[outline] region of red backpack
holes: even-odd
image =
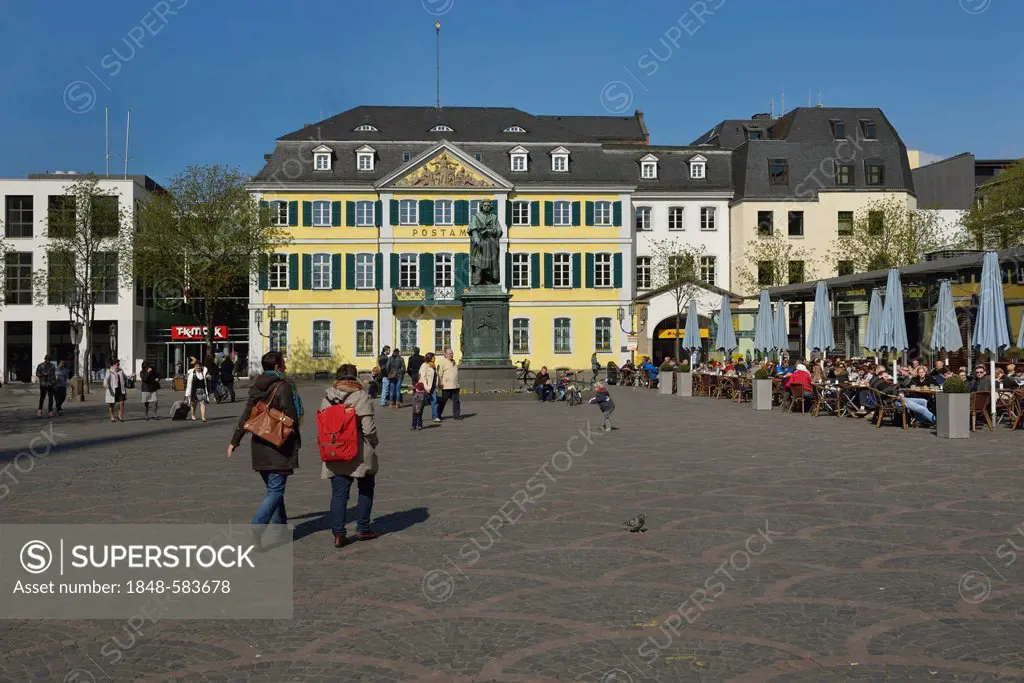
[[[318,444],[322,461],[348,461],[353,459],[358,455],[361,439],[358,419],[353,406],[337,403],[330,405],[325,409],[317,411]]]

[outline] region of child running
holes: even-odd
[[[588,403],[597,404],[601,410],[603,419],[603,425],[602,430],[606,432],[612,431],[612,426],[610,417],[615,408],[615,404],[607,390],[604,382],[596,382],[596,394]]]

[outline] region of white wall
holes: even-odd
[[[729,197],[728,193],[680,194],[662,194],[638,193],[632,198],[633,208],[651,206],[651,231],[636,231],[637,256],[650,256],[652,252],[652,242],[658,240],[675,239],[684,244],[704,248],[706,255],[716,257],[716,274],[715,285],[724,288],[728,288],[730,268],[730,222]],[[716,229],[712,231],[700,230],[700,211],[702,207],[714,207],[716,211]],[[668,226],[669,208],[682,206],[684,210],[684,230],[670,230]],[[645,290],[638,290],[639,295]]]

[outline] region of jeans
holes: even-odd
[[[549,384],[535,386],[535,391],[541,401],[549,400],[554,401],[554,388]]]
[[[453,414],[456,419],[461,419],[460,389],[456,388],[454,389],[443,389],[440,399],[438,401],[438,409],[436,415],[437,418],[441,418],[444,408],[450,399],[453,403]]]
[[[381,380],[382,384],[381,386],[380,403],[382,407],[387,405],[388,398],[390,390],[390,386],[391,382],[386,376],[382,376]]]
[[[603,425],[603,429],[610,431],[612,429],[611,416],[614,411],[614,406],[606,410],[602,410]]]
[[[222,382],[223,386],[225,386],[229,393],[231,402],[235,402],[236,398],[234,384],[233,380],[230,382]]]
[[[389,380],[388,387],[388,395],[387,400],[396,403],[401,402],[401,389],[404,376],[399,375],[394,381]]]
[[[420,412],[413,412],[412,417],[412,428],[423,428],[423,415],[422,411]]]
[[[287,524],[287,516],[284,497],[288,474],[268,471],[259,471],[266,486],[266,492],[265,497],[256,513],[252,519],[250,524],[263,526],[269,524]]]
[[[375,477],[370,475],[357,479],[347,475],[334,475],[331,479],[332,494],[329,515],[333,533],[344,534],[350,490],[354,478],[357,482],[358,494],[356,532],[367,532],[371,531],[370,522],[374,493]]]
[[[49,386],[40,386],[39,389],[40,395],[38,405],[38,410],[42,410],[44,402],[44,399],[48,399],[48,412],[54,412],[54,397],[53,388]]]
[[[929,411],[927,405],[927,400],[923,398],[911,398],[901,397],[901,401],[905,404],[907,410],[920,420],[929,424],[935,424],[935,415]]]
[[[56,410],[60,412],[65,401],[67,397],[67,387],[57,387],[53,390],[56,406]]]

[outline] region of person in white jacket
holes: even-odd
[[[187,376],[186,389],[186,396],[190,406],[190,417],[192,421],[196,421],[195,410],[196,406],[199,405],[201,421],[206,422],[206,406],[209,402],[208,385],[208,372],[197,358],[190,358],[192,367]]]

